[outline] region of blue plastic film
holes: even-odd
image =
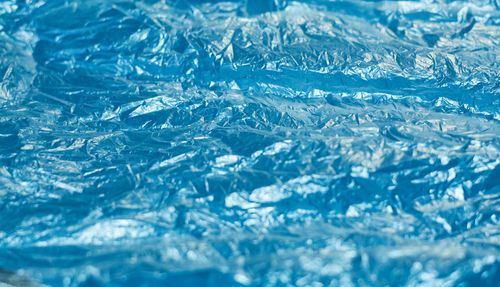
[[[0,6],[0,283],[9,286],[464,286],[500,286],[500,102],[499,91],[500,3],[496,0],[454,1],[350,1],[316,0],[306,1],[256,0],[252,1],[166,0],[121,1],[2,0]]]

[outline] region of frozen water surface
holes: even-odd
[[[499,80],[500,4],[499,0],[345,1],[322,0],[302,1],[260,0],[235,1],[183,0],[114,1],[5,0],[0,5],[0,282],[14,286],[323,286],[496,286],[500,285],[500,113]]]

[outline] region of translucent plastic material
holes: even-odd
[[[288,1],[274,0],[220,1],[198,0],[128,1],[2,0],[0,10],[0,282],[21,286],[264,286],[496,286],[500,283],[500,119],[499,74],[500,10],[498,0],[440,1]]]

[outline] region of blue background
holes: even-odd
[[[0,282],[29,280],[51,286],[498,286],[500,279],[500,121],[499,72],[500,10],[498,1],[269,1],[116,1],[8,0],[0,2],[0,268]]]

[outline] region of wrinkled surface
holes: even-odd
[[[26,286],[32,281],[51,286],[494,286],[500,283],[500,118],[499,73],[500,9],[498,0],[454,1],[304,1],[259,0],[249,1],[169,0],[117,1],[9,0],[0,2],[0,253],[0,281]]]

